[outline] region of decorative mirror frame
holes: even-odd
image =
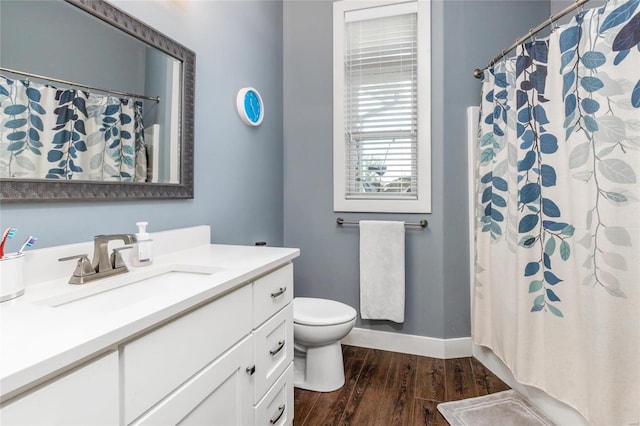
[[[193,178],[194,112],[195,70],[195,52],[164,35],[114,6],[102,0],[64,0],[120,30],[181,61],[182,65],[181,94],[181,105],[179,117],[180,135],[180,184],[102,182],[63,180],[8,179],[0,179],[0,201],[5,202],[36,201],[103,201],[141,199],[188,199],[194,197]]]

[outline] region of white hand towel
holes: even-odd
[[[360,221],[360,310],[362,319],[376,319],[389,320],[399,323],[404,323],[405,293],[405,231],[404,222],[396,221]]]

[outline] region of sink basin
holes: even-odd
[[[39,304],[54,308],[70,308],[95,312],[107,312],[125,308],[135,305],[145,304],[151,297],[160,296],[170,297],[177,290],[188,288],[196,289],[202,285],[202,279],[224,270],[220,268],[195,265],[171,265],[158,268],[151,267],[147,270],[135,270],[131,272],[78,286],[77,290],[40,301]]]

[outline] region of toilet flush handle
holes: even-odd
[[[287,288],[286,286],[284,287],[280,287],[278,291],[271,293],[271,297],[274,298],[276,298],[280,296],[286,292]]]

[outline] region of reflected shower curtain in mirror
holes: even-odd
[[[640,423],[640,189],[640,26],[639,0],[611,1],[605,6],[580,13],[571,22],[555,29],[548,40],[537,40],[520,47],[515,57],[484,71],[480,123],[477,145],[476,250],[472,326],[473,342],[490,348],[502,359],[521,383],[535,386],[578,410],[592,425],[628,425]]]
[[[147,163],[142,116],[142,102],[72,89],[65,90],[24,80],[16,80],[0,77],[0,177],[7,178],[53,179],[105,181],[129,181],[144,182],[147,177]]]

